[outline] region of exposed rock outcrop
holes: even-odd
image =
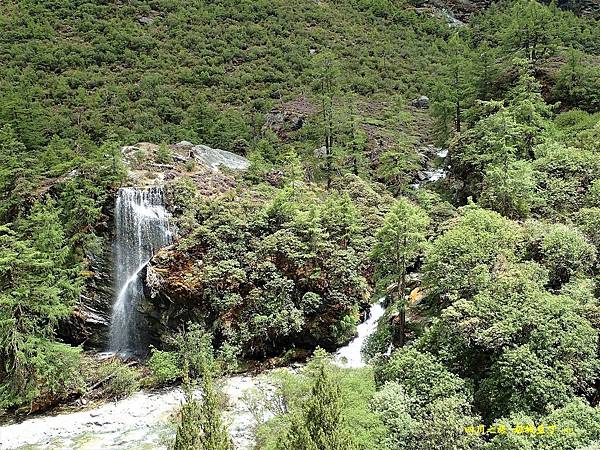
[[[96,231],[100,244],[97,251],[86,255],[89,264],[85,284],[79,299],[71,315],[60,323],[56,333],[64,341],[74,345],[82,345],[86,348],[102,348],[107,340],[108,328],[110,321],[111,307],[114,296],[114,286],[112,258],[112,230],[112,204],[105,207],[104,216],[106,220],[98,225]]]
[[[250,160],[231,152],[219,149],[214,149],[204,145],[194,145],[186,141],[183,141],[173,146],[176,151],[180,149],[184,149],[184,155],[181,155],[181,152],[177,152],[179,157],[184,160],[193,159],[198,163],[206,166],[214,171],[216,171],[223,167],[233,170],[244,170],[248,169],[250,165]],[[187,152],[187,158],[185,155]]]
[[[278,135],[281,139],[286,140],[289,133],[301,129],[304,125],[306,118],[317,113],[318,109],[304,96],[300,96],[294,100],[284,103],[267,113],[265,117],[265,122],[263,126],[263,130],[269,130]]]
[[[421,95],[421,96],[411,101],[411,104],[413,107],[425,109],[429,107],[430,101],[428,97],[423,95]]]
[[[183,177],[189,178],[196,184],[199,194],[208,196],[228,191],[236,186],[235,177],[222,170],[246,170],[251,163],[246,159],[231,152],[183,141],[178,144],[167,146],[165,156],[165,148],[151,143],[140,143],[122,148],[121,152],[128,169],[128,184],[134,186],[170,185],[171,182]],[[102,222],[97,224],[95,232],[100,240],[99,250],[85,256],[89,263],[86,281],[81,296],[70,317],[59,324],[57,334],[64,341],[76,345],[83,345],[87,348],[102,348],[106,345],[113,301],[115,297],[115,286],[112,259],[113,225],[113,212],[114,202],[111,198],[104,207]],[[77,175],[73,173],[67,175],[55,182]]]

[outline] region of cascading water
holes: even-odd
[[[118,191],[115,209],[115,218],[114,265],[117,296],[113,305],[110,329],[109,351],[125,355],[137,355],[145,352],[146,346],[144,321],[138,309],[144,294],[140,272],[156,252],[161,248],[171,243],[172,236],[169,227],[169,216],[164,205],[164,193],[161,187],[152,187],[147,189],[137,188],[123,188]]]
[[[383,298],[379,301],[371,306],[367,320],[357,326],[357,336],[344,347],[340,348],[336,352],[334,361],[339,366],[349,368],[358,368],[366,365],[362,355],[362,347],[368,337],[376,331],[379,319],[384,315],[385,309],[383,305]]]

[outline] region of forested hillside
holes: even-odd
[[[269,374],[270,391],[252,393],[252,446],[267,449],[382,449],[589,450],[600,448],[600,322],[598,253],[600,244],[600,25],[589,3],[524,1],[423,3],[415,0],[197,1],[186,0],[56,1],[5,0],[0,6],[0,408],[7,421],[60,406],[74,407],[124,397],[138,390],[182,385],[186,401],[156,448],[204,449],[252,448],[228,431],[219,379],[231,373],[288,367]],[[376,304],[384,308],[364,338],[359,365],[331,356],[351,341]],[[118,314],[136,340],[136,348],[114,348],[114,317],[124,298],[136,298],[134,305]],[[139,252],[131,274],[116,260]],[[162,233],[158,249],[148,238],[148,233]]]

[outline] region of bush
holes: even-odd
[[[175,353],[166,351],[162,351],[152,348],[150,357],[148,360],[147,364],[152,374],[152,376],[157,385],[162,385],[167,384],[177,379],[181,374],[181,369],[179,363],[179,356]]]
[[[596,250],[594,246],[587,241],[582,233],[576,228],[561,224],[556,224],[550,226],[541,244],[542,262],[550,271],[550,281],[552,286],[559,286],[569,281],[572,276],[577,273],[581,273],[585,274],[590,271],[594,263],[596,256]]]
[[[156,161],[161,164],[168,164],[172,162],[173,157],[171,152],[168,147],[164,144],[161,144],[158,149],[156,153]]]
[[[196,166],[196,162],[193,158],[185,163],[185,167],[188,172],[191,172],[195,170]]]
[[[140,373],[136,370],[117,360],[114,360],[107,364],[100,367],[100,379],[106,379],[104,386],[104,393],[107,397],[119,399],[126,397],[140,388]]]

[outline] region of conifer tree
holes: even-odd
[[[185,402],[181,407],[180,414],[180,421],[178,426],[173,450],[195,450],[200,448],[200,405],[193,395],[193,384],[190,378],[189,360],[184,352],[183,387]]]
[[[335,62],[333,55],[326,53],[317,58],[315,69],[315,91],[318,97],[321,108],[321,116],[324,135],[326,187],[330,190],[334,169],[334,157],[335,125],[335,99],[339,89],[338,84],[339,70]]]
[[[451,123],[455,132],[461,133],[463,125],[463,111],[472,103],[474,96],[474,79],[472,75],[472,64],[471,51],[466,43],[458,33],[452,36],[447,45],[448,59],[447,64],[443,67],[441,76],[436,89],[436,97],[433,107],[433,112],[438,120],[438,133],[442,139],[446,139],[449,134]]]
[[[4,382],[0,389],[0,408],[32,401],[38,394],[57,395],[78,387],[79,372],[77,367],[79,350],[54,342],[54,331],[59,321],[67,317],[79,293],[79,284],[77,278],[78,266],[69,261],[70,253],[59,217],[61,211],[51,199],[47,199],[46,203],[38,202],[34,204],[29,215],[13,226],[0,226],[0,362],[0,379]]]
[[[221,416],[221,397],[219,391],[215,385],[214,376],[218,368],[214,360],[210,335],[203,332],[197,324],[193,324],[188,331],[178,340],[184,363],[184,386],[185,402],[182,406],[180,420],[175,441],[174,450],[233,450],[233,446],[225,425]],[[199,399],[195,398],[193,393],[195,385],[199,385]],[[193,377],[200,377],[199,383]]]
[[[395,292],[393,300],[396,302],[400,316],[398,335],[399,346],[404,346],[405,340],[406,276],[410,266],[414,264],[423,251],[426,244],[426,235],[429,222],[429,217],[420,207],[401,197],[386,216],[383,226],[376,235],[376,243],[373,252],[376,268],[376,278],[382,290],[386,290],[389,285],[395,286]]]
[[[308,397],[301,412],[293,414],[286,438],[280,445],[280,449],[309,450],[350,450],[354,449],[353,443],[344,428],[342,413],[341,393],[339,384],[334,377],[322,351],[317,350],[316,355],[312,362],[314,366],[312,375],[313,383]]]

